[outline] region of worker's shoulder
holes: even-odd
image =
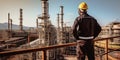
[[[84,18],[94,19],[94,17],[90,15],[86,15]]]
[[[96,20],[93,16],[89,15],[88,14],[85,18],[96,21]]]

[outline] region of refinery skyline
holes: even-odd
[[[78,54],[75,53],[87,53],[87,55],[88,55],[92,54],[87,51],[89,49],[88,45],[92,45],[92,48],[95,48],[91,50],[95,54],[90,57],[94,57],[92,60],[95,58],[95,60],[120,60],[119,56],[120,54],[120,22],[115,21],[111,23],[109,22],[114,21],[113,17],[114,18],[118,17],[119,15],[118,1],[114,2],[117,3],[113,5],[113,1],[109,1],[109,3],[106,2],[108,1],[96,1],[84,0],[88,5],[89,6],[88,13],[97,19],[101,26],[94,29],[89,29],[92,32],[88,32],[88,30],[86,30],[87,32],[86,34],[84,30],[80,31],[80,33],[85,33],[85,37],[84,34],[76,34],[81,36],[78,36],[78,38],[82,38],[79,41],[75,39],[74,32],[71,26],[78,15],[78,8],[76,8],[82,0],[1,0],[0,2],[2,2],[0,6],[1,7],[0,12],[0,17],[3,19],[0,19],[0,23],[0,27],[7,27],[7,29],[0,29],[0,60],[79,60],[79,57],[82,57],[84,55]],[[84,46],[86,51],[81,51],[83,50],[77,47]],[[35,27],[28,27],[28,29],[24,29],[24,26],[33,26]],[[91,34],[92,34],[94,38],[89,38]],[[88,58],[91,56],[87,56],[86,59],[92,59]],[[66,25],[68,26],[64,26],[64,23],[68,24]],[[15,26],[19,27],[15,29],[14,30]],[[105,23],[106,25],[107,26],[103,26]],[[95,27],[93,24],[91,26]],[[5,22],[9,22],[7,23],[3,23]],[[84,28],[88,29],[88,27]],[[106,24],[108,23],[110,23],[111,24]],[[112,11],[114,10],[115,12]],[[13,25],[16,24],[18,25]]]
[[[4,23],[7,22],[8,13],[10,13],[11,19],[13,20],[13,24],[15,24],[19,25],[19,9],[22,8],[23,10],[23,24],[24,26],[35,27],[36,25],[36,20],[37,16],[41,14],[41,1],[39,0],[0,0],[0,8],[1,6],[0,13],[1,11],[0,16],[0,23]],[[120,11],[119,13],[120,9],[120,8],[117,7],[120,6],[119,1],[120,3],[120,1],[110,0],[111,1],[103,0],[98,1],[94,0],[84,0],[86,2],[89,6],[88,13],[97,19],[98,21],[101,25],[105,25],[120,18]],[[55,24],[52,25],[57,25],[57,14],[60,13],[60,7],[61,5],[64,6],[64,22],[71,26],[72,25],[74,20],[78,15],[77,6],[78,8],[79,3],[83,1],[83,0],[71,0],[72,1],[66,0],[49,0],[49,13],[51,22]]]

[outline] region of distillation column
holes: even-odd
[[[42,6],[42,16],[40,18],[42,22],[43,26],[42,25],[44,32],[43,30],[44,33],[42,38],[44,42],[44,45],[48,45],[48,41],[46,40],[48,40],[47,35],[48,35],[47,30],[47,23],[49,18],[48,9],[49,9],[48,4],[48,0],[41,0]]]
[[[47,25],[49,18],[49,11],[48,13],[49,9],[48,4],[49,6],[48,1],[49,0],[41,0],[42,8],[42,16],[41,17],[37,17],[41,19],[41,25],[40,25],[42,28],[42,32],[39,34],[43,34],[40,36],[40,41],[42,38],[43,46],[48,46],[49,44],[49,43],[48,39],[49,41],[48,36],[48,25],[47,27],[48,23]],[[46,52],[47,56],[47,59],[46,57],[42,59],[49,60],[49,52],[47,50],[47,54]]]
[[[8,33],[10,39],[12,36],[11,32],[12,34],[12,19],[10,17],[10,13],[8,13],[8,29],[9,35]]]
[[[10,36],[10,13],[8,13],[8,32],[9,32],[8,36],[10,39],[11,34]]]
[[[8,31],[10,31],[10,13],[8,13]]]
[[[12,19],[10,19],[10,30],[12,33]]]
[[[10,38],[12,38],[12,19],[10,19]]]
[[[63,19],[63,14],[64,16],[63,10],[63,6],[60,6],[60,10],[61,14],[60,13],[61,17],[61,42],[59,42],[63,44],[64,43],[63,36],[64,29],[63,28],[63,22],[64,24]]]
[[[23,15],[22,17],[23,11],[22,13],[23,9],[20,8],[20,31],[23,31],[23,24],[22,26]]]
[[[60,15],[58,12],[57,17],[57,22],[58,26],[57,33],[57,40],[58,44],[60,40],[60,26],[59,21],[60,23],[59,19],[59,15]]]

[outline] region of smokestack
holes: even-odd
[[[22,22],[23,18],[22,13],[23,15],[23,9],[20,8],[20,31],[23,31],[23,27]]]
[[[8,13],[8,31],[10,31],[10,13]]]

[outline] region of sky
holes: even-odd
[[[49,11],[50,19],[52,23],[52,24],[56,26],[57,24],[57,14],[60,13],[60,6],[64,6],[64,21],[68,26],[72,26],[73,23],[76,17],[79,16],[78,13],[78,5],[82,2],[84,1],[85,2],[88,4],[88,14],[89,14],[95,18],[96,20],[97,18],[98,23],[102,26],[109,24],[109,23],[117,20],[118,22],[120,19],[120,0],[49,0]],[[41,10],[41,1],[39,0],[0,0],[0,23],[6,23],[8,18],[8,13],[10,13],[11,17],[12,21],[13,19],[13,24],[15,24],[19,25],[19,9],[22,8],[23,10],[23,24],[24,26],[35,27],[36,25],[36,19],[38,15],[42,13]]]

